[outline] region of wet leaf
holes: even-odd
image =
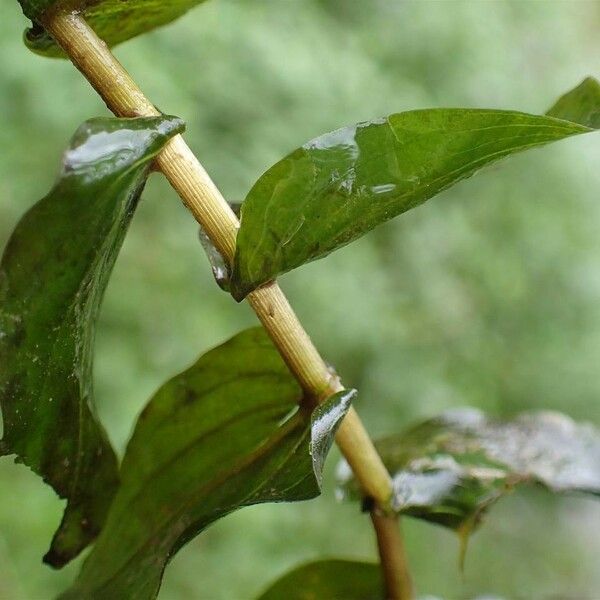
[[[199,231],[199,240],[204,250],[212,270],[213,276],[217,284],[223,291],[230,292],[230,288],[231,270],[228,262],[218,250],[204,229],[200,226]],[[238,218],[240,217],[241,203],[231,203],[230,201],[229,206]]]
[[[546,114],[553,117],[578,123],[585,126],[597,129],[600,128],[600,83],[592,77],[588,77],[578,86],[569,92],[562,96]]]
[[[402,434],[388,437],[375,444],[393,476],[394,486],[393,505],[397,512],[414,516],[452,528],[466,535],[479,521],[485,510],[515,486],[522,483],[538,483],[555,492],[580,492],[600,496],[600,432],[589,424],[578,424],[565,415],[549,412],[524,413],[509,421],[492,420],[476,409],[461,409],[446,412],[439,417],[426,421]],[[341,462],[338,470],[341,496],[358,497],[358,489],[345,462]]]
[[[228,262],[219,251],[203,228],[199,227],[199,239],[207,257],[215,280],[218,286],[224,291],[230,292],[230,268]]]
[[[173,21],[205,0],[171,0],[167,2],[157,0],[19,0],[25,15],[34,22],[34,26],[26,32],[25,39],[27,46],[36,53],[51,57],[64,56],[60,49],[40,25],[46,11],[63,10],[74,10],[81,11],[88,22],[96,32],[110,47]]]
[[[155,598],[165,566],[178,549],[214,521],[241,507],[259,503],[311,499],[319,494],[322,463],[331,445],[336,428],[348,408],[353,392],[339,393],[314,411],[297,408],[303,394],[263,329],[252,329],[238,335],[228,342],[202,356],[193,366],[164,385],[153,398],[140,417],[126,452],[121,471],[121,486],[112,505],[107,522],[74,587],[65,594],[65,598]]]
[[[488,164],[515,153],[593,130],[582,125],[552,118],[510,111],[463,109],[432,109],[393,114],[386,118],[341,129],[312,140],[270,168],[254,185],[243,204],[231,285],[234,297],[239,300],[258,286],[305,263],[321,258],[356,239],[380,224],[422,203]]]
[[[335,600],[377,600],[383,597],[383,583],[379,564],[337,559],[331,559],[308,563],[291,571],[278,580],[259,596],[258,600]]]
[[[100,119],[88,121],[77,131],[65,156],[60,177],[52,191],[22,218],[7,245],[0,266],[0,397],[4,426],[4,437],[0,444],[0,454],[15,454],[68,501],[63,520],[45,560],[54,566],[62,566],[97,536],[118,483],[116,458],[104,431],[95,418],[92,385],[92,354],[96,319],[109,276],[146,178],[151,161],[172,135],[182,129],[181,121],[172,117],[146,119]]]

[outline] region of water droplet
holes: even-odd
[[[229,291],[230,281],[230,271],[229,266],[224,258],[214,245],[204,230],[200,227],[199,234],[199,239],[205,251],[211,266],[214,278],[221,289],[225,291]]]
[[[391,183],[389,184],[383,184],[371,187],[371,191],[375,194],[382,194],[392,192],[396,189],[396,185]]]

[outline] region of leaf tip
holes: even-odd
[[[54,535],[49,549],[42,559],[43,563],[54,569],[61,569],[72,560],[97,537],[98,531],[98,527],[93,525],[92,520],[88,519],[85,515],[83,507],[73,506],[70,502],[66,509],[59,527]]]
[[[466,557],[471,536],[476,526],[476,519],[468,519],[456,530],[459,540],[458,570],[464,576],[466,560]]]
[[[184,120],[179,117],[171,115],[163,115],[160,117],[155,117],[161,120],[157,128],[159,133],[160,134],[168,138],[173,137],[173,136],[184,132],[186,128],[186,124]]]
[[[600,129],[600,82],[592,76],[588,76],[581,81],[578,85],[561,96],[546,113],[546,115],[552,117],[563,120],[570,121],[585,128],[582,133]]]
[[[357,392],[354,388],[349,390],[343,390],[333,395],[322,404],[316,408],[312,415],[311,440],[310,448],[313,465],[313,470],[320,489],[322,480],[322,473],[326,457],[331,447],[336,432],[347,413],[351,404],[357,396]]]

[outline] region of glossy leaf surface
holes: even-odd
[[[285,575],[273,584],[263,593],[259,596],[258,600],[315,600],[319,599],[328,600],[379,600],[383,595],[383,584],[380,567],[376,564],[349,560],[332,559],[309,563],[295,569]]]
[[[117,485],[117,465],[114,453],[94,414],[92,382],[92,354],[96,319],[109,276],[146,178],[150,162],[171,136],[182,129],[182,121],[171,117],[144,119],[100,119],[89,121],[78,130],[64,158],[62,172],[53,190],[21,219],[7,245],[0,266],[0,402],[4,425],[4,437],[0,444],[0,454],[15,454],[68,501],[62,523],[45,561],[58,567],[72,558],[98,534]]]
[[[239,300],[256,287],[307,262],[320,258],[360,237],[378,225],[422,203],[488,164],[515,153],[593,130],[585,126],[548,117],[503,110],[433,109],[393,114],[386,118],[341,129],[312,140],[269,169],[251,189],[242,207],[242,215],[232,278],[232,294]]]
[[[582,125],[597,129],[600,128],[600,83],[592,77],[588,77],[582,83],[572,90],[561,97],[546,114],[550,116],[578,123]]]
[[[160,0],[19,0],[25,14],[33,21],[39,23],[46,11],[64,9],[81,11],[94,30],[110,47],[173,21],[205,0],[171,0],[167,2]],[[26,33],[25,39],[29,48],[35,52],[48,56],[63,56],[62,52],[49,35],[37,24]]]
[[[69,598],[107,597],[144,599],[156,597],[166,563],[178,549],[212,522],[241,507],[264,502],[292,501],[309,499],[319,495],[322,464],[332,442],[336,428],[348,408],[353,392],[339,393],[312,413],[297,406],[302,397],[301,391],[263,329],[252,329],[239,334],[228,342],[202,356],[193,366],[164,385],[156,394],[140,417],[126,452],[121,471],[122,484],[116,496],[106,524],[75,585],[65,596]]]
[[[522,483],[539,483],[554,492],[579,492],[600,495],[600,431],[587,424],[577,424],[564,414],[547,412],[525,413],[510,421],[497,421],[486,418],[482,412],[474,409],[458,409],[427,421],[400,435],[392,436],[377,442],[376,446],[393,476],[394,486],[394,508],[398,511],[468,533],[477,523],[487,508],[516,485]],[[357,497],[357,488],[346,464],[341,462],[339,473],[342,494]]]

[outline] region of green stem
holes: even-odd
[[[388,515],[375,510],[371,512],[371,517],[376,534],[378,547],[384,579],[386,600],[414,600],[414,595],[413,587],[409,571],[403,540],[401,536],[399,518],[394,515]]]

